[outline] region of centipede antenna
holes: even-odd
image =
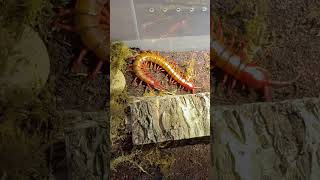
[[[229,45],[229,49],[233,48],[235,41],[235,36],[233,34]]]
[[[218,20],[218,37],[223,43],[224,38],[223,37],[222,25],[220,20]]]
[[[271,85],[275,85],[278,86],[276,85],[281,86],[290,85],[295,82],[301,77],[301,73],[299,71],[299,74],[293,79],[289,81],[269,81],[269,84]]]
[[[236,85],[237,81],[235,78],[232,82],[231,88],[234,89]]]

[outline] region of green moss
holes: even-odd
[[[144,151],[137,149],[131,151],[131,153],[127,154],[123,154],[111,160],[111,168],[114,172],[118,172],[117,168],[122,164],[130,163],[132,165],[138,168],[143,172],[147,174],[149,174],[148,170],[147,169],[151,167],[158,167],[164,176],[168,176],[170,171],[170,169],[175,160],[175,158],[167,152],[164,152],[159,149],[159,147],[155,147],[148,150],[144,150]]]
[[[110,100],[110,111],[111,115],[110,128],[111,133],[110,134],[111,144],[114,146],[117,141],[122,139],[125,135],[124,136],[123,132],[125,129],[125,123],[127,116],[125,112],[125,110],[127,106],[127,95],[125,90],[124,93],[119,94],[115,96],[112,96]]]
[[[113,145],[116,141],[117,141],[123,137],[121,136],[123,136],[121,132],[125,129],[125,125],[126,115],[125,110],[127,106],[127,92],[125,89],[124,91],[115,93],[116,92],[111,92],[110,105],[111,121],[110,126],[111,124],[111,141]],[[114,42],[111,44],[110,53],[110,74],[113,78],[119,69],[121,72],[125,72],[126,64],[126,59],[132,56],[133,55],[133,51],[122,42]]]
[[[265,34],[266,32],[266,16],[268,9],[268,1],[264,0],[241,0],[233,9],[227,16],[233,18],[239,19],[241,25],[240,30],[242,30],[243,34],[237,36],[246,43],[247,49],[246,49],[249,59],[253,59],[256,55],[257,51],[265,44],[267,43]]]
[[[122,71],[123,72],[125,68],[126,63],[126,59],[133,55],[131,50],[122,42],[114,42],[111,44],[110,53],[110,66],[111,70],[110,73],[115,72],[118,70]]]

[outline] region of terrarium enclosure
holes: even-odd
[[[120,41],[130,48],[139,48],[139,51],[152,51],[152,53],[160,53],[160,56],[164,58],[164,61],[176,66],[181,76],[188,77],[197,86],[202,87],[198,92],[209,92],[209,60],[210,38],[210,18],[209,1],[159,1],[127,0],[125,1],[111,1],[110,30],[110,35],[111,41]],[[129,94],[136,96],[140,96],[146,92],[144,86],[135,86],[132,89],[132,83],[135,77],[134,73],[126,73],[126,84]],[[168,83],[168,78],[165,77],[163,73],[157,73],[152,70],[151,75],[166,87],[173,94],[185,94],[185,92]],[[139,54],[135,52],[132,56]],[[124,63],[131,63],[127,61]]]
[[[133,138],[134,143],[139,144],[159,142],[168,140],[163,133],[161,129],[157,132],[159,137],[150,139],[147,134],[140,134],[144,128],[159,126],[151,123],[163,122],[164,128],[170,128],[169,124],[174,123],[178,124],[187,120],[197,119],[201,125],[194,125],[198,132],[186,132],[184,128],[178,128],[177,132],[181,137],[173,137],[172,139],[182,139],[208,135],[210,131],[200,129],[209,124],[209,116],[210,62],[210,20],[209,1],[157,1],[129,0],[127,1],[111,1],[110,32],[113,43],[111,50],[115,55],[111,54],[111,78],[111,89],[118,92],[117,87],[124,88],[130,100],[128,102],[131,109],[129,115],[131,119],[128,121],[132,124]],[[120,51],[125,55],[124,49],[127,49],[127,57],[116,58]],[[135,127],[136,124],[146,124],[141,126]],[[183,112],[188,109],[188,116]],[[121,68],[115,64],[122,64]],[[119,80],[121,72],[124,74]],[[139,132],[135,132],[136,127],[137,128]],[[122,82],[125,78],[125,84]],[[121,71],[116,70],[118,67]]]
[[[190,0],[186,1],[178,0],[125,0],[121,1],[111,0],[111,15],[110,20],[111,40],[115,40],[124,41],[128,46],[146,49],[164,51],[177,51],[200,50],[209,50],[210,34],[210,23],[209,19],[210,13],[209,4],[209,0]]]
[[[129,174],[135,174],[140,171],[154,173],[153,178],[158,173],[167,176],[182,172],[179,164],[187,164],[191,167],[199,167],[192,162],[200,161],[204,162],[203,169],[208,169],[209,158],[208,147],[202,141],[192,139],[209,137],[210,80],[210,0],[204,0],[125,0],[121,1],[111,0],[110,7],[110,38],[112,42],[110,52],[111,65],[110,70],[111,92],[111,141],[115,142],[112,149],[127,149],[128,155],[114,154],[111,166],[116,170],[120,168],[125,170],[133,165],[125,159],[136,159],[136,163],[141,161],[142,166],[135,170],[130,170]],[[191,163],[186,161],[180,154],[189,154],[197,151],[199,147],[204,147],[198,157],[194,157]],[[138,153],[128,146],[134,145],[134,147],[146,144],[151,145]],[[163,150],[157,150],[161,143],[169,143],[173,143]],[[194,146],[186,146],[191,142],[196,142]],[[124,125],[126,130],[117,131]],[[147,162],[144,157],[153,158]],[[159,167],[160,171],[153,169],[153,167]],[[180,141],[181,147],[176,147]],[[115,173],[114,178],[120,176]],[[161,154],[153,154],[156,152]]]

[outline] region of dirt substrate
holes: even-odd
[[[118,171],[113,173],[111,177],[113,179],[126,179],[124,180],[143,179],[149,180],[158,179],[188,179],[203,180],[208,179],[210,162],[210,146],[206,143],[200,143],[189,145],[186,143],[182,144],[184,145],[178,146],[171,144],[170,147],[159,149],[161,156],[168,156],[165,158],[161,157],[160,161],[156,160],[150,163],[154,165],[145,166],[147,165],[141,165],[140,167],[133,163],[129,162],[124,162],[118,166]],[[143,164],[144,159],[145,151],[134,161]],[[143,170],[139,169],[143,167]]]

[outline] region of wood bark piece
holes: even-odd
[[[130,102],[131,119],[133,143],[137,145],[162,142],[173,140],[179,140],[199,137],[208,136],[210,135],[210,93],[197,93],[199,94],[194,94],[170,96],[147,97],[135,98],[131,104]]]
[[[320,100],[316,98],[305,99],[272,103],[260,103],[237,106],[214,107],[211,116],[212,127],[211,136],[213,143],[211,144],[212,152],[212,178],[220,180],[266,180],[270,179],[275,180],[296,180],[300,179],[309,180],[316,180],[320,179]]]
[[[106,179],[108,174],[110,156],[109,155],[109,147],[108,140],[109,134],[107,130],[107,116],[106,112],[89,112],[71,111],[67,111],[63,113],[63,118],[68,121],[65,133],[66,154],[67,158],[68,175],[70,180],[87,179]]]

